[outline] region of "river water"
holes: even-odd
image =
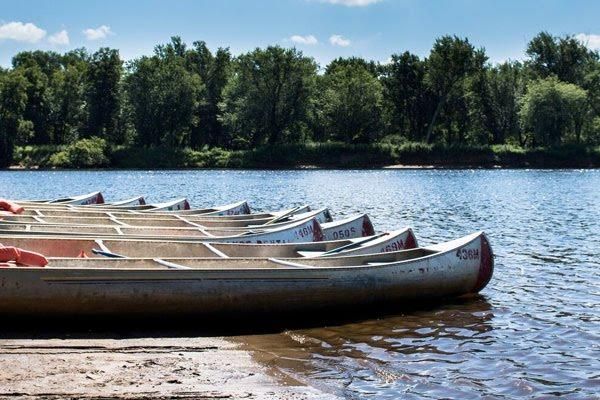
[[[286,171],[0,171],[0,198],[50,198],[102,189],[106,199],[120,199],[144,193],[149,201],[161,201],[185,194],[195,208],[247,199],[255,211],[279,209],[304,204],[331,207],[335,218],[367,211],[379,231],[412,225],[421,245],[450,239],[480,230],[486,230],[496,255],[495,275],[479,297],[432,306],[414,307],[393,313],[362,315],[341,321],[329,320],[263,334],[235,336],[280,376],[287,376],[330,393],[349,398],[490,398],[600,398],[600,170],[396,170],[342,171],[303,170]]]

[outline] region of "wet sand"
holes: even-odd
[[[332,398],[327,394],[306,386],[255,361],[250,352],[241,349],[236,342],[216,337],[134,338],[68,338],[32,338],[0,339],[0,398],[72,398],[101,399],[108,398],[131,399],[143,398],[210,399],[248,398],[255,399],[295,399]]]

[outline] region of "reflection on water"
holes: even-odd
[[[483,351],[492,338],[491,333],[493,316],[490,305],[483,297],[454,302],[434,309],[414,311],[393,316],[334,326],[286,331],[281,334],[255,335],[240,338],[249,348],[257,352],[259,359],[288,373],[295,379],[317,385],[347,397],[362,397],[368,394],[376,394],[378,398],[397,398],[400,392],[407,396],[412,393],[421,395],[425,392],[434,399],[452,394],[467,395],[459,390],[449,391],[448,383],[464,376],[466,366],[473,370],[477,368],[489,368],[485,364],[473,365],[470,353]],[[480,383],[471,382],[476,389]]]
[[[54,197],[102,188],[108,198],[125,198],[141,193],[156,201],[187,194],[194,206],[225,203],[244,198],[259,210],[284,208],[305,203],[330,206],[337,218],[361,211],[368,212],[379,231],[411,225],[422,244],[446,240],[481,229],[488,233],[496,255],[495,276],[480,297],[432,307],[420,307],[394,315],[370,319],[359,316],[354,322],[324,321],[322,327],[284,330],[280,333],[236,337],[256,352],[258,358],[294,378],[345,397],[404,398],[547,398],[557,396],[586,399],[597,398],[600,391],[600,203],[600,171],[437,170],[429,171],[125,171],[99,172],[0,172],[0,197],[19,198]]]

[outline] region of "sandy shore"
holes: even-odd
[[[220,338],[209,337],[189,338],[172,338],[82,339],[0,339],[0,398],[73,398],[96,399],[114,398],[125,399],[149,398],[202,399],[236,399],[240,398],[259,399],[326,399],[332,397],[313,388],[302,385],[284,376],[276,377],[271,369],[256,362],[248,351],[241,350],[236,343]]]

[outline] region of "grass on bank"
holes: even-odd
[[[290,168],[308,166],[327,168],[375,168],[390,165],[441,166],[458,167],[479,166],[484,167],[501,166],[506,167],[573,168],[600,167],[600,147],[566,145],[554,148],[526,148],[510,145],[478,146],[450,146],[412,142],[397,144],[386,143],[370,144],[321,143],[287,144],[260,147],[252,150],[227,150],[220,148],[206,148],[195,150],[189,148],[109,146],[103,139],[91,138],[80,140],[68,146],[25,146],[15,148],[15,165],[25,168],[140,168],[144,169],[165,168]]]

